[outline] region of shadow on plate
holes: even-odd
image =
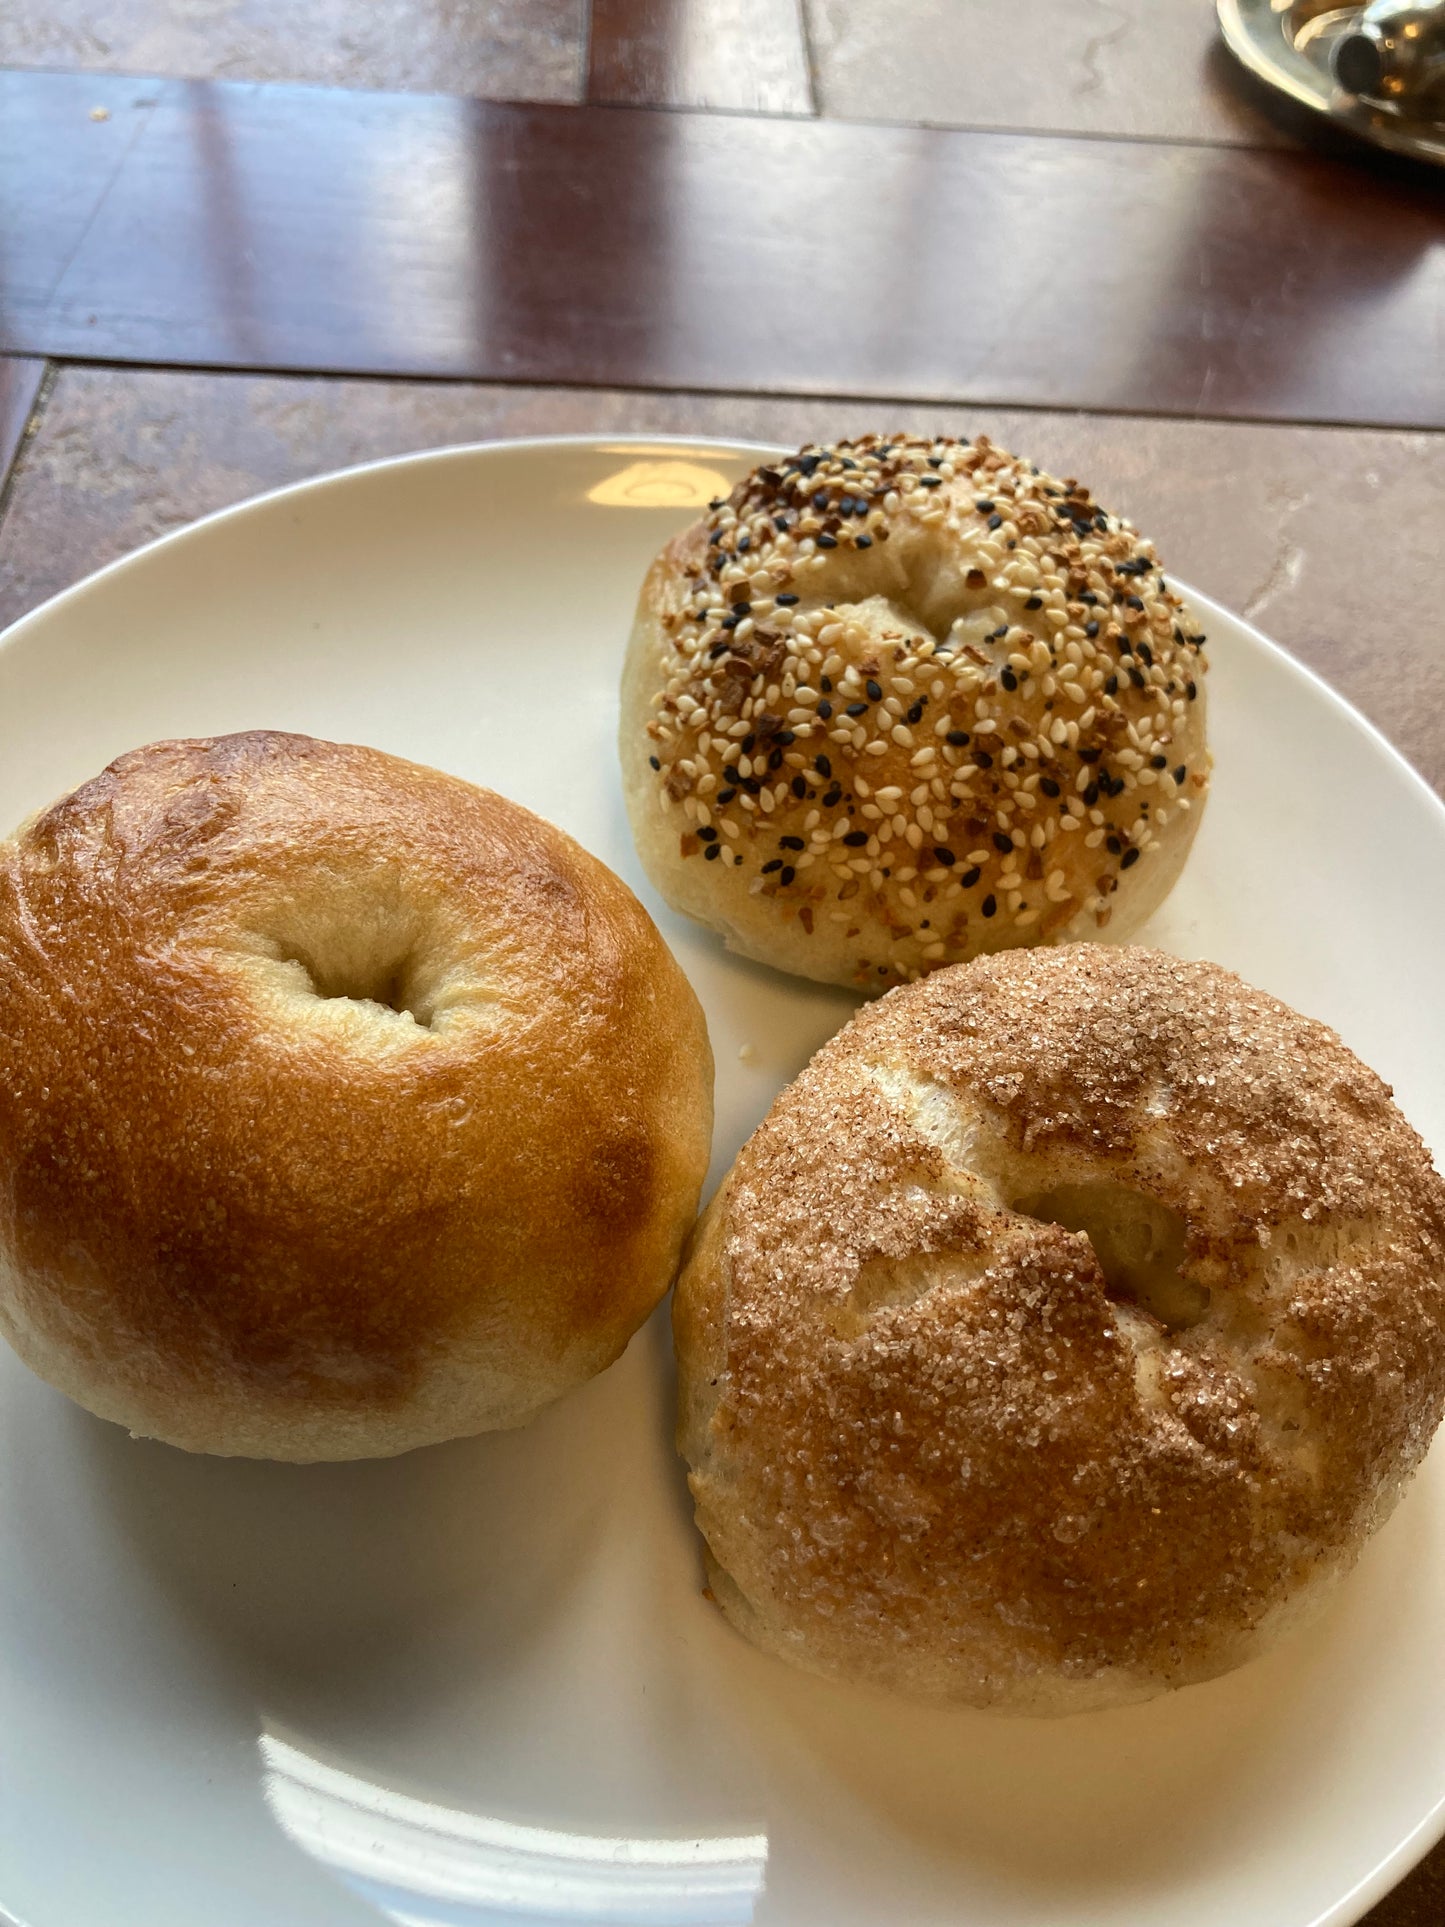
[[[734,1719],[749,1733],[754,1757],[838,1832],[892,1832],[912,1883],[927,1892],[933,1867],[946,1887],[948,1867],[968,1862],[971,1879],[997,1883],[1009,1920],[1024,1894],[1052,1907],[1069,1901],[1068,1919],[1108,1919],[1092,1909],[1177,1897],[1190,1869],[1244,1864],[1268,1847],[1260,1831],[1298,1842],[1327,1811],[1360,1728],[1377,1719],[1391,1630],[1425,1559],[1433,1521],[1428,1505],[1407,1503],[1315,1625],[1235,1674],[1139,1706],[1054,1721],[1015,1719],[924,1705],[804,1676],[731,1640]],[[1388,1850],[1413,1817],[1402,1814]]]
[[[393,1459],[299,1466],[187,1454],[76,1412],[77,1446],[115,1523],[168,1599],[213,1651],[218,1667],[295,1724],[327,1730],[335,1713],[408,1719],[452,1690],[461,1653],[471,1674],[514,1667],[555,1616],[565,1613],[618,1500],[608,1444],[627,1415],[620,1369],[555,1405],[529,1427],[418,1450]]]

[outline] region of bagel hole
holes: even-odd
[[[1133,1308],[1171,1335],[1188,1330],[1206,1318],[1212,1301],[1209,1289],[1183,1275],[1186,1230],[1184,1218],[1157,1199],[1123,1186],[1100,1182],[1059,1186],[1016,1199],[1010,1208],[1037,1221],[1054,1224],[1087,1237],[1098,1262],[1109,1301]]]
[[[434,1003],[417,981],[418,973],[409,951],[398,955],[388,949],[359,946],[319,954],[294,945],[281,948],[280,961],[296,964],[305,972],[312,994],[323,1000],[341,1000],[377,1006],[398,1016],[410,1017],[420,1028],[430,1029],[435,1015]]]

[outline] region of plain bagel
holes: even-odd
[[[1310,1612],[1389,1513],[1429,1444],[1445,1400],[1445,1187],[1386,1087],[1329,1032],[1216,966],[1140,949],[1084,945],[1005,953],[938,974],[865,1008],[780,1098],[739,1157],[700,1226],[675,1299],[681,1426],[714,1597],[736,1627],[767,1650],[817,1672],[1016,1713],[1065,1713],[1144,1697],[1231,1669]]]
[[[732,949],[810,978],[878,989],[1000,947],[1131,935],[1169,892],[1188,854],[1208,787],[1202,634],[1164,578],[1154,548],[1074,481],[1059,481],[987,442],[870,436],[764,463],[661,552],[643,585],[623,678],[620,747],[633,838],[652,882],[675,908],[719,930]]]
[[[498,795],[374,750],[259,732],[138,749],[33,820],[0,853],[0,1329],[31,1369],[104,1418],[193,1450],[287,1459],[370,1457],[522,1421],[614,1359],[670,1283],[709,1156],[712,1061],[699,1005],[647,914],[614,875],[553,826]]]

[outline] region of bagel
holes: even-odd
[[[735,1163],[700,1225],[675,1296],[680,1432],[714,1597],[732,1624],[766,1650],[815,1672],[1012,1713],[1060,1714],[1136,1700],[1232,1669],[1311,1613],[1391,1510],[1433,1435],[1445,1400],[1445,1186],[1384,1085],[1329,1032],[1216,966],[1137,948],[1082,945],[1005,953],[940,973],[865,1007],[781,1096]]]
[[[671,906],[720,931],[733,950],[808,978],[879,989],[998,948],[1131,934],[1168,894],[1186,858],[1208,787],[1202,643],[1196,620],[1165,584],[1154,549],[1074,481],[1060,482],[988,443],[870,436],[762,465],[661,552],[643,585],[622,682],[620,749],[631,828],[647,875]]]
[[[264,731],[156,744],[124,756],[0,846],[0,1330],[33,1371],[103,1418],[194,1451],[294,1460],[371,1457],[523,1421],[613,1360],[671,1282],[710,1153],[711,1057],[699,1004],[649,918],[618,878],[547,822],[499,796],[377,751]]]

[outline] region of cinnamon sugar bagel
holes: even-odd
[[[939,974],[866,1007],[780,1098],[737,1160],[699,1228],[675,1298],[681,1431],[715,1598],[736,1627],[764,1648],[813,1671],[1013,1713],[1066,1713],[1145,1697],[1232,1669],[1313,1608],[1388,1514],[1426,1450],[1445,1403],[1445,1186],[1384,1085],[1327,1030],[1212,965],[1133,948],[1075,946],[1005,953]]]
[[[620,880],[559,831],[501,796],[372,750],[257,731],[213,740],[158,743],[122,758],[0,846],[0,1329],[31,1369],[104,1418],[195,1451],[300,1460],[371,1457],[524,1420],[614,1359],[671,1281],[709,1157],[712,1064],[700,1007],[652,923]]]
[[[732,949],[810,978],[878,989],[1002,947],[1131,934],[1169,892],[1189,851],[1208,786],[1202,647],[1196,620],[1166,585],[1154,549],[1075,481],[1058,481],[988,443],[870,436],[763,464],[658,556],[642,590],[623,680],[620,746],[632,830],[648,876],[672,906],[720,930]]]

